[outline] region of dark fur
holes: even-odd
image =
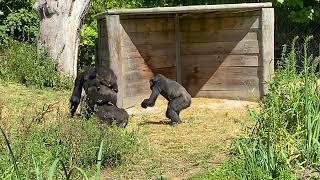
[[[109,88],[104,85],[99,84],[96,79],[92,80],[89,80],[84,83],[84,89],[86,90],[86,94],[87,96],[86,101],[88,108],[88,112],[90,113],[95,111],[94,109],[95,105],[99,106],[107,104],[112,105],[116,105],[117,103],[117,93],[113,90]]]
[[[88,92],[88,88],[94,86],[98,90],[100,89],[102,85],[108,87],[117,93],[118,92],[117,79],[117,78],[114,72],[110,69],[101,69],[98,71],[94,68],[89,68],[89,69],[83,72],[78,74],[75,81],[74,87],[71,98],[70,99],[70,108],[71,116],[73,116],[77,109],[80,102],[81,95],[82,91],[82,87],[84,89],[87,94]],[[96,80],[92,82],[91,81],[90,83],[91,80]],[[88,81],[90,82],[89,84]]]
[[[118,127],[124,128],[127,126],[129,117],[128,113],[123,109],[112,105],[107,105],[107,104],[105,105],[99,106],[98,105],[96,114],[97,116],[102,122],[107,124],[110,125],[114,122],[115,122]]]
[[[166,117],[170,119],[172,124],[177,124],[181,123],[181,120],[179,116],[180,111],[187,108],[191,105],[191,96],[182,85],[173,80],[169,79],[164,76],[160,74],[159,74],[155,76],[150,80],[150,88],[152,91],[151,95],[150,95],[149,99],[145,99],[141,104],[142,108],[152,107],[156,104],[155,103],[156,100],[159,95],[160,94],[169,101],[166,113]]]

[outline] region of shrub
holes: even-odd
[[[252,134],[248,137],[244,137],[236,142],[237,151],[244,163],[244,170],[241,176],[251,179],[295,179],[296,173],[299,178],[297,171],[301,168],[315,169],[320,167],[320,144],[319,140],[320,128],[320,95],[318,85],[318,79],[316,71],[319,61],[319,57],[308,56],[307,51],[307,46],[311,36],[305,39],[304,48],[304,60],[301,73],[297,70],[295,46],[297,39],[294,39],[290,52],[286,55],[286,48],[284,49],[280,67],[276,72],[272,82],[270,84],[268,93],[261,103],[261,113],[251,112],[251,117],[257,121]]]
[[[62,75],[59,75],[56,70],[57,63],[53,60],[49,58],[45,50],[41,50],[38,54],[37,49],[34,45],[17,41],[11,40],[8,45],[4,47],[4,51],[2,56],[0,56],[1,59],[0,64],[0,78],[4,80],[9,80],[16,81],[27,86],[35,86],[41,88],[47,87],[62,88],[66,89],[71,87],[71,79]]]

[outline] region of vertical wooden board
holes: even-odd
[[[175,50],[176,56],[176,76],[177,82],[181,84],[182,83],[181,70],[182,66],[181,57],[181,46],[180,23],[180,17],[177,15],[176,14],[175,21],[175,34],[176,48],[175,46],[176,52]]]
[[[262,75],[261,73],[261,78],[262,94],[260,95],[265,95],[268,91],[268,87],[267,83],[270,82],[271,79],[274,72],[274,9],[272,8],[264,8],[262,9],[261,22],[261,53],[262,59],[261,68]]]
[[[118,107],[123,107],[123,97],[125,93],[123,77],[123,73],[122,66],[123,63],[121,55],[121,35],[122,27],[120,23],[120,19],[119,15],[108,15],[106,20],[107,36],[108,48],[109,52],[108,61],[102,62],[102,67],[105,66],[112,69],[116,75],[117,77],[118,88],[119,90],[117,97],[118,95],[118,101],[117,103]]]

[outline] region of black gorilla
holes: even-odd
[[[141,104],[142,108],[153,107],[155,104],[155,102],[159,94],[160,94],[169,101],[166,113],[166,117],[170,119],[171,120],[170,124],[180,124],[181,122],[179,115],[180,111],[187,108],[191,105],[191,96],[182,85],[181,85],[175,81],[167,78],[161,74],[159,74],[155,76],[150,80],[150,88],[152,92],[149,99],[145,99]]]
[[[107,124],[110,125],[114,122],[115,122],[118,127],[124,128],[127,126],[128,122],[129,114],[123,109],[119,108],[115,106],[106,104],[107,105],[97,106],[96,113],[97,116],[102,122]]]
[[[95,108],[95,105],[99,106],[107,104],[108,105],[116,106],[117,102],[117,93],[113,90],[104,85],[99,84],[99,83],[96,78],[92,80],[89,80],[84,83],[83,87],[86,91],[86,103],[88,107],[87,110],[88,113],[91,114],[97,110],[93,109]]]
[[[70,100],[71,108],[70,106],[71,116],[73,116],[80,102],[82,88],[84,89],[87,96],[85,102],[87,106],[86,110],[89,115],[96,113],[97,116],[101,121],[110,125],[112,122],[116,121],[116,125],[124,128],[128,123],[129,114],[123,109],[117,107],[117,94],[118,90],[117,81],[117,77],[111,69],[104,69],[98,72],[93,68],[91,68],[86,71],[78,75],[75,81],[75,86]]]
[[[77,109],[80,102],[80,101],[82,90],[83,87],[87,95],[88,93],[88,88],[93,86],[97,88],[98,91],[101,87],[101,85],[107,86],[111,89],[116,93],[118,92],[117,79],[116,75],[114,73],[111,69],[104,69],[100,71],[98,71],[94,68],[89,68],[89,69],[79,74],[76,78],[72,95],[70,99],[70,101],[71,107],[70,105],[71,116],[73,116]],[[94,80],[95,81],[90,81],[90,80]]]

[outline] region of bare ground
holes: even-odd
[[[130,158],[130,162],[124,164],[114,168],[107,168],[104,172],[104,179],[153,179],[163,177],[170,179],[186,179],[205,171],[214,168],[228,159],[228,155],[232,141],[248,126],[251,124],[247,113],[248,107],[253,108],[257,108],[257,103],[244,101],[198,98],[197,98],[193,99],[192,106],[186,110],[182,111],[181,115],[183,123],[177,126],[173,127],[166,124],[167,120],[165,114],[167,102],[163,100],[158,101],[154,108],[143,109],[139,107],[131,108],[127,110],[131,116],[128,130],[135,130],[139,129],[143,135],[141,140],[147,144],[141,152],[137,152],[135,156]]]

